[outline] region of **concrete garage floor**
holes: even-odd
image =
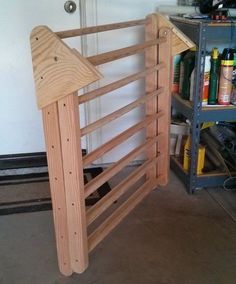
[[[90,266],[83,275],[74,274],[70,277],[64,277],[59,273],[57,265],[52,216],[51,211],[4,216],[0,216],[0,284],[57,284],[62,283],[71,284],[124,284],[128,283],[143,284],[196,284],[236,284],[236,228],[234,219],[236,218],[236,192],[224,192],[220,189],[202,190],[191,196],[186,193],[182,184],[172,173],[169,185],[165,188],[153,191],[90,255]],[[219,204],[223,204],[228,214]]]

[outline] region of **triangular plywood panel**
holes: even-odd
[[[76,91],[101,78],[102,76],[90,62],[84,58],[77,52],[76,53],[72,50],[46,26],[37,26],[31,33],[30,41],[31,39],[32,59],[38,107],[41,108],[55,102],[71,93]]]
[[[157,13],[158,23],[159,28],[169,28],[172,32],[172,56],[173,56],[191,48],[196,46],[194,42],[192,41],[181,31],[166,18],[166,17],[159,13]]]

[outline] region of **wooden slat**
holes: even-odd
[[[78,29],[69,30],[56,32],[56,35],[61,38],[66,38],[84,35],[101,32],[119,29],[123,28],[127,28],[140,25],[144,25],[146,21],[145,19],[139,19],[141,20],[136,20],[111,24],[102,25],[89,27]]]
[[[129,128],[123,132],[96,149],[83,157],[83,165],[84,167],[90,164],[94,161],[96,161],[99,157],[103,155],[118,145],[119,145],[127,139],[145,127],[149,124],[154,120],[159,118],[162,114],[162,112],[156,114],[155,115],[146,117],[145,119],[133,126]]]
[[[167,40],[162,46],[159,46],[159,60],[166,59],[166,68],[160,71],[158,75],[158,86],[160,87],[165,86],[165,90],[158,98],[158,111],[164,111],[164,116],[157,122],[158,126],[158,133],[160,132],[164,134],[164,138],[158,142],[158,147],[157,151],[163,154],[162,159],[157,167],[157,176],[159,176],[159,185],[166,185],[168,181],[169,173],[169,167],[170,159],[169,154],[170,132],[171,105],[171,63],[172,59],[171,48],[171,38],[172,34],[170,30],[162,27],[159,31],[159,36],[166,36]]]
[[[145,181],[147,182],[143,185],[133,194],[111,215],[88,237],[88,243],[89,251],[91,251],[119,224],[130,212],[132,210],[146,197],[149,192],[153,190],[156,186],[158,181],[158,179],[154,179],[156,180]]]
[[[107,169],[103,171],[100,175],[97,176],[88,183],[85,186],[85,196],[87,197],[91,194],[99,187],[102,185],[127,165],[134,159],[148,148],[158,141],[161,140],[161,135],[158,135],[158,136],[151,139],[142,144],[133,150],[128,154],[115,163]]]
[[[33,68],[38,107],[40,108],[44,107],[79,89],[86,86],[102,77],[96,68],[78,53],[76,54],[46,26],[37,26],[31,33],[31,45]]]
[[[78,100],[79,104],[81,104],[93,99],[94,99],[107,93],[111,92],[128,84],[135,81],[140,79],[153,72],[155,72],[165,67],[165,64],[161,62],[157,65],[156,66],[134,74],[126,77],[124,78],[102,87],[92,91],[88,92],[87,93],[80,96],[78,96]]]
[[[155,14],[151,14],[147,16],[147,21],[145,27],[145,40],[152,40],[158,38],[157,15]],[[152,46],[145,50],[145,68],[150,68],[158,64],[158,59],[157,54],[158,46]],[[147,75],[145,79],[145,89],[147,96],[158,88],[157,81],[158,73],[154,72]],[[149,100],[146,105],[146,115],[152,115],[157,113],[157,100],[156,96],[153,100]],[[153,121],[150,125],[147,126],[146,131],[146,138],[148,139],[156,136],[157,132],[157,122]],[[155,144],[147,150],[147,159],[153,159],[156,155],[157,151],[156,150],[157,146]],[[150,167],[147,173],[147,178],[156,178],[156,164],[151,168]]]
[[[55,230],[57,250],[59,268],[62,274],[68,276],[72,274],[72,270],[70,260],[69,242],[67,228],[67,221],[66,200],[64,184],[64,178],[62,157],[60,137],[59,122],[57,105],[58,104],[54,103],[42,109],[43,118],[44,132],[46,145],[50,187],[53,209],[54,224]]]
[[[70,247],[71,263],[73,271],[80,273],[86,269],[88,265],[87,231],[86,230],[85,201],[82,162],[81,143],[79,133],[79,119],[77,97],[74,93],[58,101],[60,127],[62,148],[65,183],[66,201],[68,220],[68,230]]]
[[[159,157],[157,157],[152,160],[145,161],[145,162],[121,182],[116,186],[108,193],[93,206],[88,209],[86,214],[87,220],[87,225],[89,225],[98,217],[111,205],[117,200],[121,197],[120,196],[130,189],[130,186],[134,185],[146,172],[151,166],[156,163]]]
[[[164,42],[165,40],[165,38],[158,38],[158,39],[147,41],[141,44],[134,45],[129,47],[123,48],[108,52],[93,56],[89,57],[87,57],[87,60],[91,63],[96,66],[113,61],[126,57],[130,56],[143,51],[147,48],[151,46],[155,46]]]
[[[96,121],[81,129],[81,136],[86,135],[86,134],[95,130],[100,127],[101,127],[110,122],[116,119],[130,111],[135,108],[143,104],[148,102],[155,97],[160,94],[163,90],[163,88],[161,88],[159,89],[154,91],[129,104],[122,108]]]

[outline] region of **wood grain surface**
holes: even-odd
[[[54,223],[56,239],[57,251],[59,268],[62,274],[68,276],[72,274],[72,270],[70,260],[69,242],[68,235],[67,218],[66,201],[64,181],[64,177],[62,155],[60,136],[59,121],[57,103],[54,103],[42,109],[43,119],[44,131],[46,146],[48,167],[49,175],[50,187],[53,210]]]
[[[157,14],[152,14],[147,16],[147,19],[145,27],[145,40],[155,40],[158,36],[158,23]],[[145,66],[147,69],[152,67],[158,64],[158,45],[149,47],[145,51]],[[151,73],[146,75],[145,80],[145,90],[148,97],[152,91],[153,92],[158,89],[158,71]],[[157,113],[157,99],[155,96],[152,100],[148,100],[146,104],[146,115],[153,115]],[[157,121],[155,120],[146,127],[146,138],[149,139],[157,135]],[[148,159],[153,159],[157,154],[157,145],[153,143],[152,147],[148,148],[146,154]],[[153,164],[153,167],[148,169],[146,177],[149,178],[156,178],[156,164]]]
[[[61,38],[66,38],[84,35],[95,33],[119,29],[123,28],[127,28],[136,26],[140,25],[144,25],[146,21],[145,19],[141,19],[139,20],[135,20],[124,22],[115,23],[96,26],[88,27],[77,29],[62,31],[56,32],[56,35]]]
[[[135,81],[145,77],[146,75],[157,71],[165,67],[165,65],[162,61],[161,63],[151,68],[146,69],[140,72],[133,74],[114,82],[99,88],[86,93],[78,97],[78,101],[80,105],[81,104],[93,99],[97,98],[97,97],[105,95],[107,93],[111,92],[128,84]]]
[[[38,107],[41,108],[48,105],[73,92],[101,78],[102,77],[94,67],[84,58],[75,53],[47,27],[43,26],[38,26],[32,30],[30,39],[31,43],[32,59],[36,92]]]
[[[161,46],[159,46],[158,55],[160,61],[165,60],[166,62],[166,68],[160,71],[158,75],[158,86],[164,88],[164,92],[158,97],[158,111],[163,110],[164,114],[157,123],[158,129],[158,133],[163,133],[163,138],[158,143],[158,147],[157,151],[162,154],[162,158],[157,166],[157,176],[159,180],[159,185],[165,185],[168,183],[170,162],[169,146],[170,142],[170,132],[171,110],[171,70],[172,64],[171,43],[172,33],[170,29],[166,28],[159,28],[159,36],[166,36],[167,41]]]
[[[84,184],[82,162],[82,157],[81,144],[79,132],[79,112],[77,101],[77,97],[74,93],[68,96],[59,100],[58,104],[62,151],[65,183],[66,203],[68,222],[68,231],[70,247],[71,264],[73,271],[80,273],[86,269],[88,265],[87,231],[85,212],[85,207]]]

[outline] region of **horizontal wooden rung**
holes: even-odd
[[[128,154],[115,163],[111,166],[105,170],[99,175],[97,176],[88,183],[85,186],[85,198],[86,198],[91,194],[98,188],[115,175],[122,169],[126,166],[133,160],[146,150],[148,148],[158,141],[160,139],[161,135],[159,135],[155,137],[148,140],[133,150]]]
[[[90,34],[107,31],[112,30],[120,29],[123,28],[127,28],[140,25],[144,25],[146,22],[146,20],[144,19],[141,19],[137,20],[130,21],[124,22],[122,22],[111,24],[102,25],[89,27],[77,29],[62,31],[57,32],[55,33],[58,37],[62,38],[66,38],[84,35]]]
[[[152,99],[156,96],[163,92],[164,88],[159,88],[159,89],[147,94],[141,98],[110,114],[100,119],[93,123],[92,123],[85,127],[81,129],[81,136],[85,135],[95,130],[100,127],[101,127],[110,122],[118,118],[135,108]]]
[[[92,233],[89,235],[88,240],[88,248],[90,252],[119,224],[129,213],[129,212],[137,206],[149,192],[155,188],[158,182],[158,179],[154,179],[148,181],[143,185],[134,193],[115,211]]]
[[[134,185],[140,178],[146,174],[147,170],[155,164],[159,158],[160,157],[155,157],[154,159],[146,161],[127,177],[121,182],[116,186],[108,193],[93,206],[89,208],[86,215],[87,221],[87,225],[89,225],[98,217],[111,205],[117,200],[118,200],[120,196],[130,189],[130,186]]]
[[[95,161],[100,157],[122,143],[127,139],[145,127],[146,127],[155,120],[161,117],[164,113],[160,111],[159,113],[152,115],[148,116],[140,122],[121,133],[117,136],[102,145],[93,151],[83,157],[83,165],[84,167],[90,164],[94,161]]]
[[[93,56],[87,58],[90,62],[91,63],[96,66],[106,63],[116,60],[133,55],[140,52],[144,51],[146,48],[163,43],[166,39],[164,37],[156,39],[144,42],[144,43],[131,46],[123,48],[108,52]]]
[[[146,69],[140,72],[131,75],[119,80],[109,84],[102,87],[86,93],[82,95],[78,96],[78,103],[81,104],[98,97],[106,94],[124,86],[130,83],[145,77],[146,76],[161,69],[165,67],[165,63],[160,63],[155,66]]]

